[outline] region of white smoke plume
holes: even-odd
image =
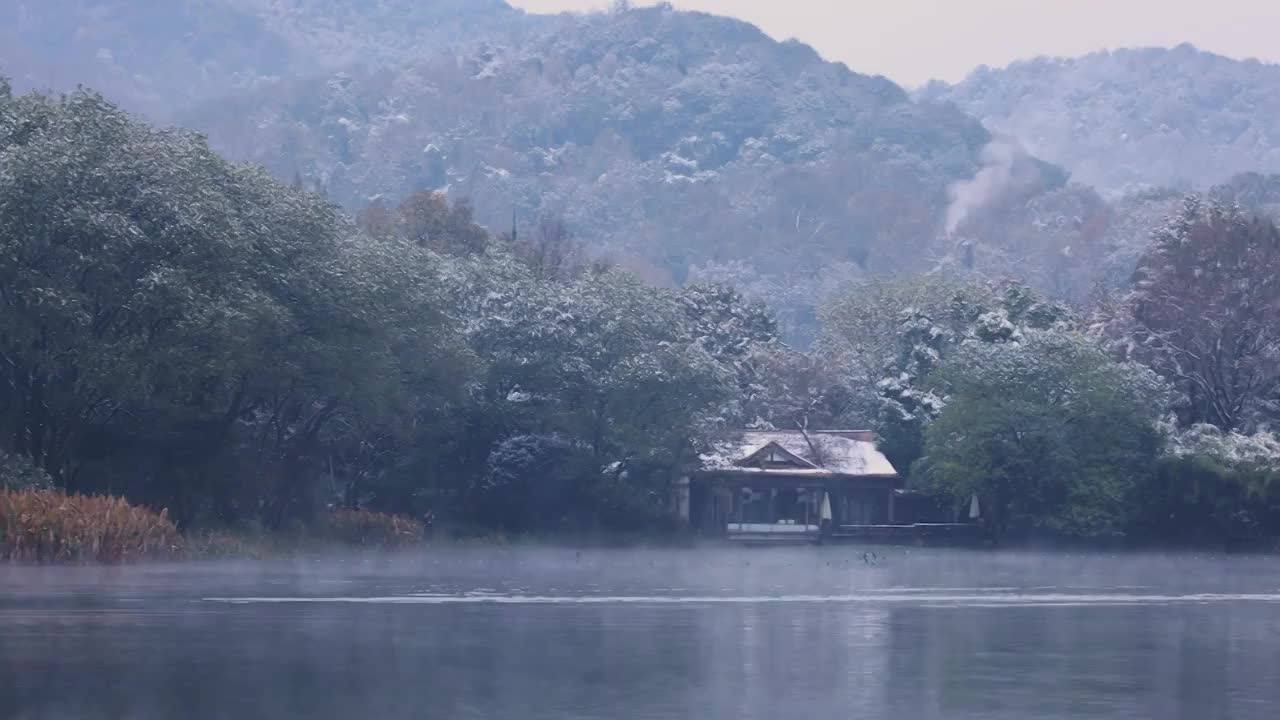
[[[956,182],[948,187],[949,205],[946,218],[946,232],[949,237],[975,211],[999,196],[1012,184],[1015,160],[1023,152],[1016,142],[1006,139],[994,139],[985,146],[981,152],[982,166],[971,179]]]

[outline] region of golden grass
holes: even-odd
[[[360,510],[336,510],[323,519],[319,531],[323,538],[347,545],[370,548],[401,548],[420,544],[424,536],[424,528],[421,522],[403,516]]]
[[[122,499],[110,497],[70,495],[54,490],[0,490],[0,560],[28,562],[100,562],[113,563],[172,557],[182,550],[182,537],[164,510],[158,513],[132,505]]]
[[[367,511],[340,510],[321,517],[306,534],[296,537],[274,535],[255,536],[216,532],[184,538],[167,516],[167,511],[155,512],[113,497],[69,495],[57,490],[26,489],[22,490],[0,490],[0,561],[47,563],[119,563],[139,560],[245,558],[266,557],[315,542],[374,549],[399,549],[418,545],[424,541],[424,526],[408,517]]]

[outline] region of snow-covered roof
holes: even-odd
[[[766,431],[744,430],[734,438],[718,444],[713,451],[702,456],[703,471],[730,470],[745,472],[785,472],[789,474],[897,477],[897,472],[888,459],[876,448],[874,434],[868,431],[822,431],[776,430]],[[761,452],[773,444],[788,453],[799,457],[812,467],[783,467],[754,462],[756,458],[769,455]]]

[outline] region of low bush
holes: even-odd
[[[424,536],[424,527],[422,523],[407,517],[364,510],[336,510],[319,522],[316,532],[322,539],[352,546],[384,549],[408,547],[421,543]]]
[[[8,454],[0,450],[0,490],[47,489],[52,488],[52,481],[48,474],[32,463],[30,459],[24,456]]]
[[[0,489],[0,559],[27,562],[101,562],[114,563],[145,559],[161,559],[176,556],[182,549],[182,537],[164,510],[159,513],[132,505],[122,499],[112,497],[69,495],[59,491],[39,489],[14,490]]]
[[[288,548],[282,548],[280,539],[271,537],[260,532],[238,532],[223,530],[211,530],[185,535],[184,556],[192,560],[264,559],[281,555],[287,553]]]
[[[1140,542],[1163,545],[1221,546],[1227,549],[1270,549],[1280,547],[1280,474],[1272,467],[1259,464],[1233,463],[1221,456],[1201,455],[1166,456],[1157,464],[1155,473],[1148,482],[1139,486],[1133,505],[1135,513],[1131,537]]]

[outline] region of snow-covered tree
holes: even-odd
[[[1183,429],[1170,425],[1164,428],[1167,440],[1166,454],[1158,464],[1155,475],[1140,489],[1134,503],[1138,511],[1132,532],[1138,539],[1167,544],[1221,545],[1247,547],[1266,547],[1280,538],[1280,437],[1262,430],[1248,435],[1235,432],[1225,432],[1211,424],[1199,424]]]
[[[1162,444],[1155,422],[1162,405],[1163,386],[1155,375],[1140,365],[1115,363],[1100,345],[1073,331],[1025,329],[1017,342],[966,342],[945,360],[929,384],[948,398],[945,406],[925,431],[924,454],[912,479],[961,504],[978,495],[984,522],[996,536],[1040,530],[1083,537],[1119,534],[1127,528],[1135,492],[1152,472]]]
[[[361,453],[354,450],[414,424],[406,414],[455,392],[458,343],[438,290],[434,255],[409,243],[360,235],[322,198],[275,183],[264,172],[223,162],[198,136],[149,128],[90,92],[55,99],[35,94],[0,100],[0,389],[0,448],[28,459],[69,490],[122,492],[139,501],[169,507],[179,521],[245,522],[253,518],[274,525],[305,518],[328,501],[329,486]]]
[[[901,311],[901,322],[897,331],[897,354],[885,367],[882,378],[876,385],[879,402],[878,428],[881,448],[901,472],[908,473],[923,451],[924,430],[941,411],[946,403],[945,391],[931,384],[931,375],[950,353],[969,345],[989,345],[1021,342],[1027,330],[1043,330],[1068,327],[1073,319],[1065,307],[1045,300],[1021,284],[1007,284],[1003,288],[979,284],[960,284],[944,303],[939,296],[932,296],[932,313],[911,306]]]
[[[818,354],[802,352],[781,344],[758,345],[744,360],[749,381],[743,388],[739,416],[746,425],[766,429],[829,429],[870,426],[871,414],[864,399],[843,382],[837,370]]]
[[[1280,233],[1272,221],[1250,215],[1238,207],[1190,195],[1176,214],[1154,232],[1150,248],[1141,261],[1129,296],[1106,330],[1121,354],[1148,364],[1176,387],[1183,397],[1177,409],[1182,424],[1211,423],[1226,431],[1250,431],[1267,426],[1280,416]]]

